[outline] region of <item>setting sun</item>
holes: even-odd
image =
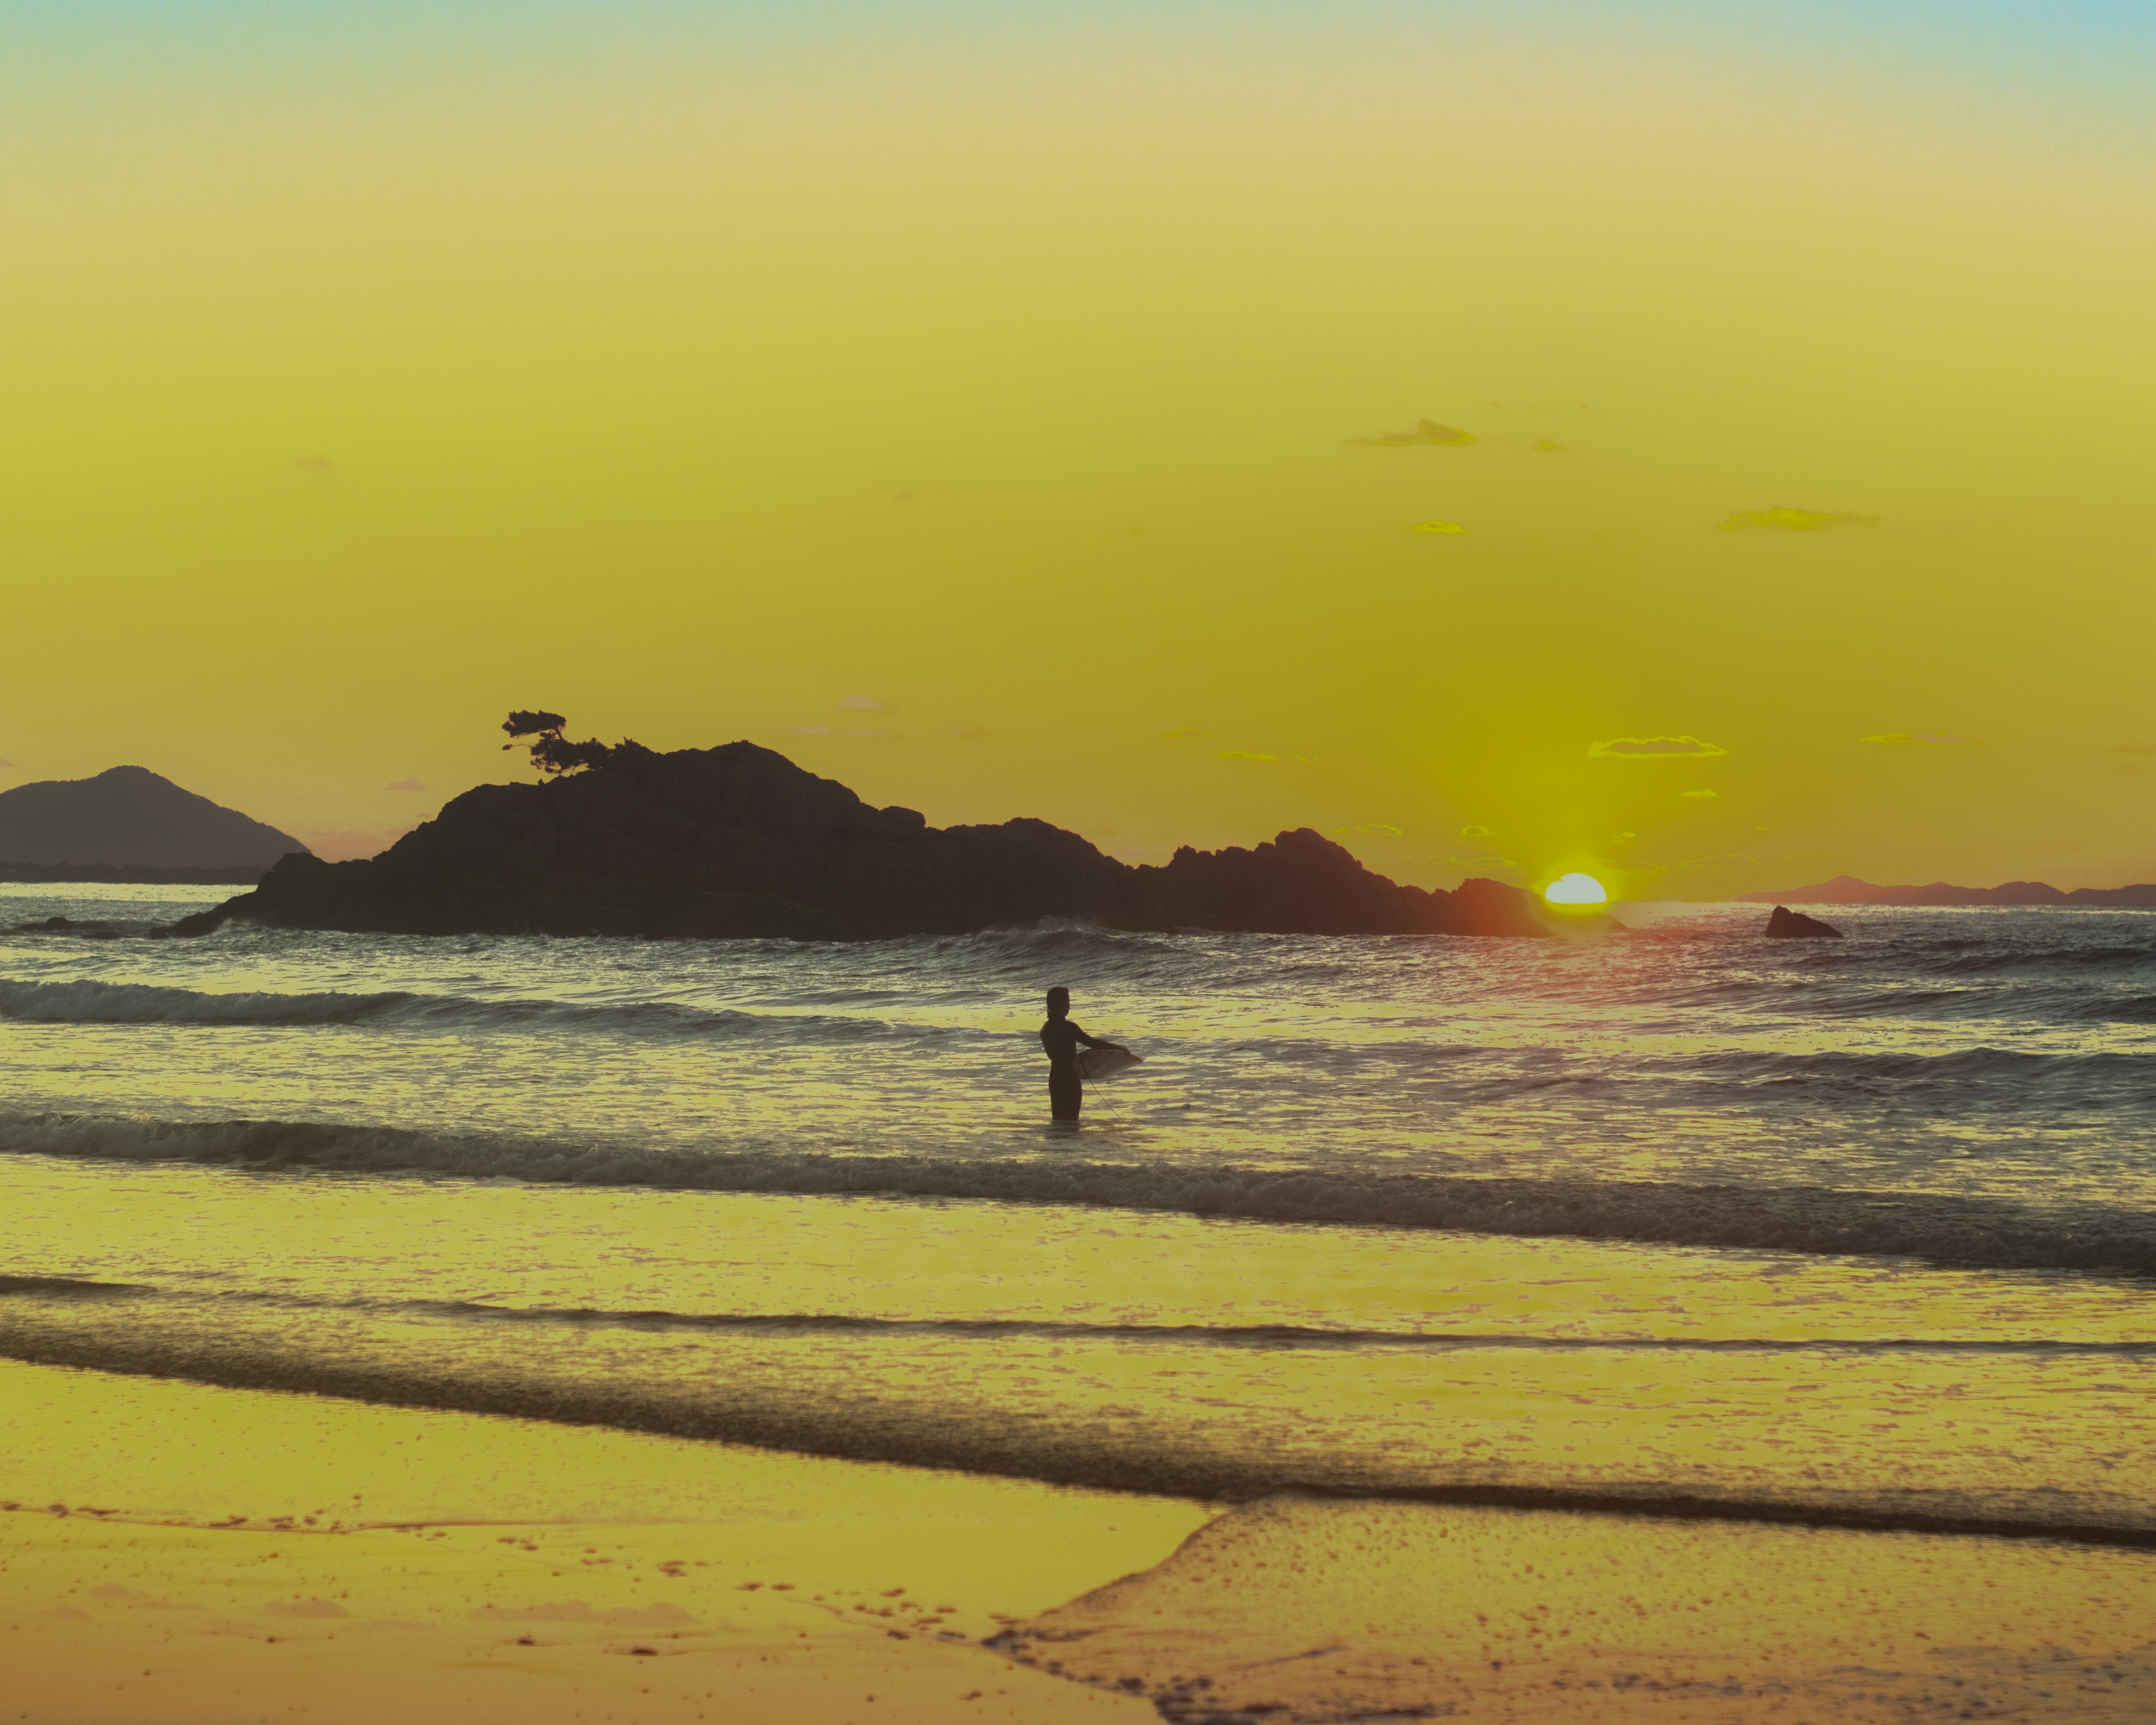
[[[1607,902],[1608,894],[1601,883],[1594,877],[1584,873],[1573,872],[1562,875],[1549,884],[1543,893],[1546,900],[1553,905],[1568,906],[1596,905]]]

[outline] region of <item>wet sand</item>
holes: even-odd
[[[231,1725],[250,1720],[522,1725],[599,1720],[772,1722],[1088,1721],[1156,1717],[1146,1702],[1025,1669],[980,1645],[1004,1625],[1166,1558],[1211,1512],[1191,1503],[1065,1491],[1016,1481],[829,1461],[620,1433],[0,1363],[1,1500],[0,1655],[5,1718],[43,1725]]]
[[[2156,1552],[2073,1543],[1281,1496],[1235,1508],[793,1455],[585,1428],[2,1363],[0,1718],[35,1725],[234,1725],[247,1720],[526,1725],[576,1721],[905,1722],[1163,1719],[1185,1725],[1463,1716],[1486,1721],[1851,1725],[1975,1717],[2137,1725],[2156,1715]]]
[[[1882,1725],[1968,1719],[2138,1725],[2156,1717],[2156,1553],[2061,1542],[1281,1496],[1229,1512],[1201,1530],[1168,1562],[998,1635],[993,1645],[1072,1679],[1147,1692],[1177,1725],[1453,1717],[1510,1725]]]

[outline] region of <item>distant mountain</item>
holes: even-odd
[[[2079,888],[2066,891],[2041,882],[2016,881],[1987,889],[1935,882],[1926,886],[1878,886],[1844,875],[1820,885],[1781,891],[1736,895],[1739,901],[1774,904],[1861,905],[1944,906],[2049,905],[2156,908],[2156,885],[2138,885],[2110,889]]]
[[[85,780],[33,782],[0,793],[0,865],[29,865],[50,879],[49,869],[78,867],[120,871],[158,870],[265,870],[287,854],[306,853],[307,847],[288,834],[192,793],[141,767],[121,765]]]

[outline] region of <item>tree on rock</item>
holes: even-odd
[[[514,747],[516,741],[532,737],[527,749],[534,764],[541,772],[556,776],[598,767],[616,751],[593,738],[573,742],[562,735],[566,720],[562,715],[546,711],[513,710],[502,728],[513,741],[502,746],[505,751]],[[625,742],[621,747],[629,750],[638,746]]]

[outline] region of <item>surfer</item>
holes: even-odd
[[[1075,1122],[1079,1118],[1082,1100],[1082,1083],[1076,1061],[1076,1050],[1081,1044],[1090,1049],[1118,1049],[1122,1046],[1092,1038],[1069,1017],[1070,999],[1068,988],[1058,986],[1049,990],[1046,998],[1048,1017],[1040,1030],[1040,1038],[1050,1061],[1049,1085],[1053,1120]]]

